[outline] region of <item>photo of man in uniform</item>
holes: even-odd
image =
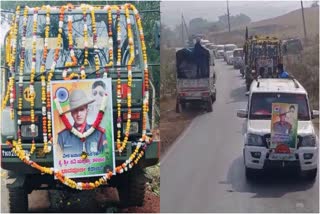
[[[288,112],[283,108],[281,108],[279,118],[280,116],[280,121],[276,122],[273,127],[274,127],[274,131],[275,133],[284,134],[290,134],[292,130],[292,124],[286,121],[286,116]]]
[[[90,153],[100,153],[104,151],[104,145],[108,143],[105,134],[105,130],[99,126],[93,133],[84,139],[81,139],[66,129],[61,131],[58,135],[58,143],[64,155],[69,154],[81,154],[83,151],[90,155]],[[70,112],[72,117],[74,121],[73,127],[77,129],[79,132],[83,133],[87,131],[92,125],[87,123],[88,109],[88,105],[95,101],[94,99],[90,100],[84,91],[79,89],[76,89],[71,92],[69,100],[70,109],[63,114]]]

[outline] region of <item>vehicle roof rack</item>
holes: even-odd
[[[295,76],[289,75],[289,79],[290,79],[294,82],[295,88],[299,88],[299,85],[294,77]]]

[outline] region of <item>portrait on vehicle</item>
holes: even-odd
[[[104,78],[102,79],[57,81],[52,81],[51,86],[52,117],[53,125],[53,139],[54,167],[60,170],[70,177],[85,177],[102,175],[109,171],[114,172],[115,167],[114,152],[113,124],[111,78]]]
[[[270,148],[275,148],[280,144],[285,144],[290,148],[296,148],[297,140],[298,111],[298,105],[296,104],[282,103],[272,103],[272,107],[271,130],[271,143]]]

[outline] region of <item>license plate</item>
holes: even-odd
[[[296,160],[295,155],[293,154],[284,154],[276,153],[272,153],[269,155],[269,159],[272,160],[282,160],[291,161]]]

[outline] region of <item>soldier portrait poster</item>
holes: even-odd
[[[101,176],[110,170],[115,174],[114,140],[113,119],[112,96],[112,85],[110,77],[109,78],[82,80],[51,81],[51,110],[52,118],[54,167],[62,172],[67,176],[71,178]]]
[[[298,115],[298,105],[296,104],[282,103],[272,103],[272,107],[271,128],[271,142],[270,147],[271,149],[275,149],[278,145],[283,144],[287,145],[289,148],[294,149],[297,147],[297,137]]]

